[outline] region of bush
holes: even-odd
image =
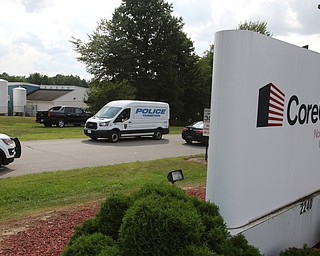
[[[119,229],[121,225],[123,217],[129,207],[130,203],[130,201],[129,197],[126,197],[122,195],[113,195],[102,205],[100,210],[96,217],[100,232],[111,237],[115,240],[118,240]]]
[[[113,245],[115,246],[109,246],[103,249],[97,256],[118,256],[119,254],[119,250],[117,245]]]
[[[284,251],[280,252],[279,256],[320,256],[320,250],[315,248],[310,248],[306,246],[305,244],[303,248],[299,248],[291,247],[287,249]]]
[[[94,233],[96,234],[85,235],[81,236],[74,240],[72,244],[65,248],[64,252],[63,252],[62,256],[73,256],[77,255],[86,256],[98,255],[104,251],[109,250],[111,249],[108,247],[112,247],[116,245],[113,239],[104,235],[100,233]]]
[[[142,198],[144,198],[151,195],[157,195],[161,197],[171,197],[175,198],[179,200],[188,201],[190,200],[190,198],[183,190],[171,185],[165,184],[147,184],[143,187],[137,192],[132,196],[134,202]]]
[[[103,203],[100,209],[95,218],[91,219],[85,221],[75,229],[75,233],[73,235],[70,239],[68,245],[72,245],[75,240],[79,237],[96,233],[101,233],[107,236],[109,236],[116,241],[118,239],[119,229],[121,225],[123,217],[130,203],[130,199],[122,195],[112,195]]]
[[[208,247],[204,246],[197,246],[191,245],[193,246],[188,246],[180,253],[176,256],[223,256],[218,254],[217,254],[211,251]]]
[[[123,251],[123,255],[141,256],[142,255],[176,255],[184,248],[191,244],[199,245],[201,236],[204,230],[200,217],[192,206],[190,202],[178,200],[170,196],[161,196],[153,194],[135,202],[127,212],[124,218],[123,223],[120,229],[120,247]]]
[[[258,249],[248,244],[248,242],[245,237],[241,234],[238,234],[238,235],[230,237],[230,241],[233,248],[233,255],[238,256],[254,256],[259,255],[259,253]]]
[[[77,228],[68,245],[65,249],[65,256],[76,255],[86,255],[90,251],[92,255],[127,256],[144,255],[165,256],[169,255],[184,256],[256,256],[260,255],[259,251],[248,243],[246,239],[242,236],[231,237],[221,216],[218,207],[211,203],[203,201],[195,197],[190,197],[182,190],[166,183],[157,185],[151,184],[144,186],[141,190],[129,197],[118,195],[111,196],[102,206],[95,218],[85,222]]]
[[[83,223],[76,227],[75,231],[73,235],[69,241],[68,245],[70,245],[78,238],[82,236],[97,233],[99,232],[99,226],[98,222],[96,218],[92,219],[89,219],[84,221]]]
[[[203,223],[205,227],[205,231],[202,236],[202,243],[207,245],[211,250],[222,254],[225,250],[223,249],[227,246],[225,244],[228,238],[228,234],[227,229],[222,217],[219,213],[219,210],[217,206],[213,204],[200,200],[195,197],[192,197],[191,200],[195,208],[200,216]]]

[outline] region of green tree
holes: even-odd
[[[49,80],[48,76],[42,75],[39,73],[32,73],[34,74],[30,74],[29,77],[26,78],[26,80],[28,83],[39,84],[37,85],[46,84],[50,84],[49,81]]]
[[[272,34],[271,32],[267,30],[267,24],[266,22],[262,22],[258,21],[256,22],[246,21],[244,22],[239,24],[238,28],[236,29],[243,30],[248,30],[256,32],[263,34],[267,36],[272,36]]]
[[[0,79],[3,79],[8,81],[9,82],[24,82],[41,85],[41,84],[46,85],[71,85],[84,87],[88,87],[88,82],[84,79],[82,79],[78,76],[74,76],[72,75],[66,76],[58,74],[56,76],[52,77],[48,77],[47,75],[43,75],[39,73],[33,73],[28,76],[29,77],[21,76],[10,76],[8,73],[4,72],[0,75]]]
[[[65,76],[60,74],[57,74],[57,75],[51,78],[50,79],[51,84],[60,85],[71,85],[83,87],[88,87],[88,84],[86,80],[82,79],[78,76],[69,75]]]
[[[88,36],[88,43],[74,38],[70,41],[75,45],[75,50],[81,55],[78,59],[86,64],[87,71],[94,76],[95,81],[102,81],[106,80],[115,83],[125,80],[136,89],[136,94],[139,99],[146,100],[159,100],[168,102],[171,106],[172,117],[179,118],[185,116],[184,107],[189,103],[184,100],[185,91],[192,87],[195,81],[194,70],[197,60],[192,42],[182,30],[183,26],[182,18],[172,16],[173,8],[172,4],[165,3],[164,0],[122,0],[121,5],[115,10],[111,21],[101,20],[93,34]]]
[[[12,76],[5,72],[4,71],[1,75],[0,73],[0,79],[3,79],[9,82],[26,82],[26,78],[23,76]]]
[[[135,88],[130,85],[125,81],[117,83],[110,82],[105,80],[100,82],[96,81],[92,81],[90,85],[90,92],[87,96],[85,102],[89,107],[89,111],[93,113],[97,112],[98,110],[108,102],[113,100],[126,99],[131,99],[135,98]]]
[[[205,51],[202,57],[198,59],[197,65],[195,69],[195,76],[197,77],[196,81],[193,86],[186,91],[185,100],[190,103],[185,107],[186,112],[190,113],[189,118],[189,122],[202,120],[204,108],[210,108],[211,98],[212,81],[213,63],[213,58],[214,46],[212,45],[209,50]]]

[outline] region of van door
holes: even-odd
[[[127,134],[131,132],[131,109],[129,108],[125,108],[127,109],[122,110],[118,116],[115,120],[114,123],[116,127],[120,130],[123,135]]]

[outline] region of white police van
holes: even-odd
[[[123,100],[116,100],[108,103],[103,107],[92,117],[87,120],[85,126],[84,131],[85,135],[89,136],[93,141],[99,138],[107,138],[112,142],[117,142],[120,137],[131,136],[152,136],[155,140],[160,140],[163,134],[169,134],[169,122],[170,112],[169,103],[149,101]]]
[[[12,162],[13,162],[15,158],[20,158],[21,154],[21,146],[20,142],[18,138],[11,138],[7,135],[3,134],[0,134],[0,168],[2,164],[3,165],[7,165]]]

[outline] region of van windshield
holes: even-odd
[[[95,116],[99,118],[112,118],[116,116],[117,114],[121,109],[121,107],[113,107],[105,106],[97,112]]]

